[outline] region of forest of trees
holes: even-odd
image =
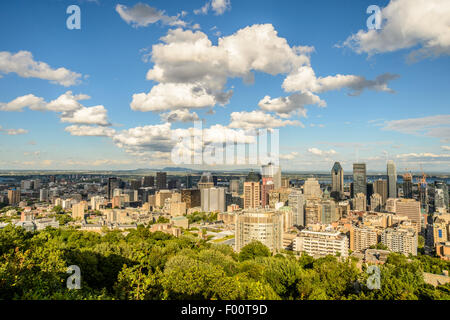
[[[369,274],[357,268],[356,261],[349,259],[342,261],[332,256],[316,259],[305,255],[298,257],[287,254],[274,255],[261,243],[255,242],[248,245],[237,255],[230,246],[213,244],[191,237],[176,238],[160,232],[151,233],[148,228],[141,226],[125,235],[118,231],[109,231],[104,235],[67,228],[54,229],[50,228],[37,232],[28,232],[23,229],[10,225],[0,230],[0,299],[130,299],[134,300],[187,299],[238,299],[242,300],[265,299],[340,299],[344,300],[361,299],[450,299],[450,283],[436,288],[424,282],[422,271],[438,273],[445,269],[449,270],[450,263],[430,257],[420,257],[411,259],[399,254],[391,254],[385,264],[381,266],[381,289],[372,291],[366,285]],[[66,268],[71,265],[78,265],[81,271],[81,290],[67,289],[66,282],[69,275]]]

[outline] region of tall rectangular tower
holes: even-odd
[[[354,163],[353,166],[353,197],[354,197],[359,193],[363,193],[366,197],[367,195],[367,185],[366,168],[366,164],[364,163]]]

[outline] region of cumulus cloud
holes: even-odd
[[[23,109],[28,107],[30,110],[47,111],[58,112],[62,122],[66,122],[78,124],[83,124],[100,125],[105,126],[110,125],[107,115],[107,111],[104,106],[85,107],[78,101],[89,99],[91,98],[84,94],[73,95],[72,91],[68,91],[57,98],[47,103],[43,98],[35,96],[31,94],[19,97],[7,103],[0,103],[0,111],[23,111]]]
[[[441,150],[442,149],[446,151],[450,151],[450,146],[441,146]]]
[[[314,155],[321,156],[326,156],[335,155],[337,152],[335,150],[331,149],[327,151],[318,149],[319,148],[310,148],[309,147],[308,152]]]
[[[258,110],[259,111],[244,112],[235,112],[231,113],[231,121],[229,125],[230,128],[250,129],[267,128],[271,128],[284,127],[289,125],[296,126],[303,126],[301,122],[296,120],[284,120],[274,117],[274,116]]]
[[[24,96],[18,97],[15,99],[7,103],[0,103],[0,111],[22,111],[24,107],[28,107],[32,110],[40,110],[46,106],[46,104],[43,98],[34,96],[33,94],[29,94]]]
[[[283,117],[289,116],[289,114],[295,113],[300,116],[306,117],[306,105],[313,105],[315,104],[321,107],[326,107],[326,102],[322,100],[316,95],[310,92],[305,93],[296,93],[290,96],[285,97],[281,97],[272,99],[270,96],[266,96],[261,100],[259,101],[258,105],[262,110],[274,112]]]
[[[444,142],[450,141],[450,115],[445,115],[440,115],[430,116],[418,118],[414,118],[386,121],[382,130],[393,131],[400,132],[406,134],[412,134],[423,135],[440,138]]]
[[[214,11],[215,15],[221,15],[225,13],[225,11],[230,10],[231,8],[231,4],[230,0],[214,0],[204,3],[206,4],[199,9],[194,10],[194,14],[198,15],[201,14],[206,15],[210,9]]]
[[[365,77],[352,75],[343,75],[339,74],[334,76],[321,77],[317,78],[313,69],[309,66],[303,66],[293,73],[287,76],[283,83],[282,87],[288,92],[293,92],[297,91],[304,92],[310,92],[321,93],[333,90],[339,90],[343,88],[347,88],[351,90],[349,95],[360,95],[364,89],[394,93],[394,91],[388,87],[388,82],[392,80],[397,79],[399,75],[387,73],[377,76],[375,80],[367,80]]]
[[[164,11],[161,11],[146,4],[142,3],[137,3],[136,5],[130,8],[124,5],[120,4],[116,4],[116,11],[124,21],[136,28],[139,27],[145,27],[149,25],[154,23],[159,22],[165,25],[176,26],[186,26],[186,22],[179,19],[180,15],[174,16],[167,16]]]
[[[199,85],[194,84],[174,83],[161,83],[153,87],[149,93],[144,93],[134,94],[130,105],[132,110],[141,111],[160,111],[190,108],[203,108],[217,104],[216,103],[216,99],[214,95],[208,93],[207,90]]]
[[[114,135],[113,140],[117,146],[127,149],[148,149],[154,151],[169,152],[175,144],[172,137],[171,126],[169,122],[161,125],[151,125],[124,130]]]
[[[198,115],[194,112],[190,113],[188,109],[183,109],[179,110],[176,110],[169,112],[161,114],[161,119],[165,122],[171,122],[169,123],[176,122],[193,122],[199,120],[199,119]]]
[[[381,13],[384,23],[381,30],[360,30],[346,39],[342,45],[350,48],[359,53],[366,53],[370,55],[387,52],[391,52],[403,49],[413,49],[409,55],[409,60],[415,60],[428,57],[434,57],[450,54],[450,2],[439,0],[391,0],[387,6],[382,9]]]
[[[213,146],[218,146],[222,147],[224,143],[236,144],[254,144],[256,141],[255,132],[251,130],[235,129],[220,125],[214,125],[208,128],[193,127],[184,129],[173,129],[170,122],[165,124],[144,126],[123,130],[114,134],[112,137],[113,142],[120,148],[133,155],[142,159],[152,159],[155,155],[159,155],[164,158],[168,158],[173,151],[180,153],[201,155],[202,150],[207,150]],[[195,143],[191,144],[193,136]]]
[[[81,125],[83,126],[77,125],[72,125],[65,128],[65,131],[69,132],[71,135],[76,136],[102,136],[111,137],[115,134],[115,130],[111,128],[99,126],[91,126]]]
[[[52,83],[58,84],[66,87],[80,84],[82,75],[71,71],[62,67],[53,70],[47,63],[35,61],[31,52],[27,51],[20,51],[16,53],[11,53],[7,51],[0,51],[0,73],[8,74],[11,73],[15,73],[21,77],[26,78],[36,78],[48,80]]]
[[[84,124],[101,125],[106,126],[110,125],[107,115],[107,111],[104,106],[100,105],[99,106],[89,107],[83,107],[73,112],[66,112],[62,114],[61,119],[62,122],[67,122],[77,124]]]
[[[231,97],[233,91],[225,89],[228,78],[241,78],[249,84],[253,81],[253,71],[259,71],[273,75],[288,73],[309,62],[309,57],[295,47],[291,47],[284,38],[278,37],[277,32],[271,24],[251,26],[241,29],[234,34],[218,39],[218,45],[213,45],[206,34],[200,31],[185,30],[179,29],[169,30],[167,35],[161,38],[162,42],[152,46],[151,60],[154,64],[147,74],[147,79],[158,82],[149,93],[134,94],[131,106],[134,110],[153,111],[171,110],[179,108],[186,108],[211,107],[217,104],[226,105]],[[180,101],[181,94],[185,101]]]

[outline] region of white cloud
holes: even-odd
[[[441,146],[441,150],[442,149],[446,151],[450,151],[450,146]]]
[[[18,135],[27,134],[28,132],[28,130],[22,129],[21,128],[17,129],[3,129],[0,125],[0,132],[2,132],[7,135]]]
[[[308,152],[314,155],[321,156],[326,156],[335,155],[337,152],[335,150],[331,149],[329,151],[321,150],[317,148],[310,148],[309,147]]]
[[[16,98],[8,103],[0,103],[0,111],[22,111],[24,107],[28,107],[33,110],[39,110],[44,107],[45,107],[46,104],[43,98],[34,96],[33,94],[30,94]]]
[[[85,107],[78,101],[89,99],[91,98],[85,94],[73,95],[72,91],[68,91],[55,99],[48,103],[42,98],[29,94],[15,99],[7,103],[0,103],[0,111],[21,111],[27,107],[32,110],[45,111],[51,111],[60,113],[61,122],[66,122],[80,124],[93,124],[106,126],[110,124],[107,117],[107,111],[104,106]]]
[[[211,5],[212,10],[214,11],[216,15],[221,15],[227,10],[231,9],[231,4],[230,0],[212,0]]]
[[[419,118],[412,118],[399,120],[395,120],[387,121],[382,129],[383,130],[400,132],[406,134],[412,134],[423,135],[440,138],[444,142],[450,141],[450,115],[442,115],[430,116]]]
[[[191,108],[203,108],[217,104],[216,103],[216,98],[207,92],[207,90],[194,84],[172,83],[161,83],[154,86],[148,94],[144,93],[134,94],[130,105],[132,110],[141,111],[160,111],[180,109]]]
[[[194,14],[198,15],[201,14],[206,15],[210,9],[214,11],[215,15],[221,15],[226,11],[231,9],[231,1],[229,0],[214,0],[204,3],[206,4],[199,9],[194,10]]]
[[[111,124],[108,122],[107,111],[104,106],[100,105],[99,106],[89,107],[83,107],[73,112],[67,112],[62,114],[61,119],[62,122],[67,122],[77,124],[84,124],[101,125],[106,126]]]
[[[133,96],[132,108],[136,110],[157,111],[168,110],[180,108],[194,108],[227,104],[233,92],[225,89],[228,78],[241,78],[248,83],[253,82],[254,77],[251,71],[260,71],[274,75],[288,73],[309,62],[309,57],[299,52],[296,47],[290,47],[286,40],[278,36],[276,31],[271,24],[247,26],[230,36],[220,38],[217,45],[213,45],[206,34],[200,31],[185,30],[179,29],[169,30],[167,35],[161,38],[163,43],[157,44],[152,47],[151,59],[155,66],[147,72],[147,79],[159,82],[148,94],[140,93]],[[187,97],[184,102],[180,100],[180,96]]]
[[[194,112],[190,113],[188,109],[182,109],[180,110],[176,110],[161,114],[161,119],[165,122],[193,122],[199,120],[198,114]]]
[[[274,117],[274,116],[258,110],[259,111],[244,112],[235,112],[231,113],[231,121],[229,125],[230,128],[250,129],[267,128],[271,128],[284,127],[288,125],[297,126],[303,126],[301,122],[296,120],[284,120]]]
[[[367,80],[365,77],[352,75],[344,75],[338,74],[334,76],[321,77],[317,78],[313,69],[309,66],[304,66],[287,76],[283,83],[282,87],[288,92],[293,92],[297,91],[304,92],[311,92],[320,93],[333,90],[339,90],[343,88],[347,88],[351,90],[350,95],[358,95],[365,89],[393,93],[394,91],[387,86],[388,82],[400,77],[397,75],[386,73],[378,76],[375,80]]]
[[[0,51],[0,73],[15,73],[21,77],[26,78],[37,78],[47,80],[53,83],[59,84],[63,86],[69,86],[76,85],[80,83],[81,74],[73,72],[63,67],[55,69],[52,69],[47,63],[35,61],[31,52],[27,51],[20,51],[14,54],[7,51]]]
[[[104,136],[111,137],[115,134],[115,130],[111,128],[99,126],[86,126],[72,125],[65,128],[65,131],[69,132],[71,135],[76,136]]]
[[[281,97],[272,99],[270,96],[266,96],[261,100],[259,101],[258,106],[263,110],[268,111],[275,112],[281,116],[287,116],[294,112],[301,116],[306,117],[306,105],[311,105],[315,104],[321,107],[325,107],[326,103],[317,96],[309,92],[304,93],[296,93],[290,96],[285,97]]]
[[[186,22],[179,19],[180,15],[174,16],[167,16],[164,11],[161,11],[146,4],[142,3],[137,3],[134,7],[128,8],[127,6],[120,4],[116,4],[116,11],[120,16],[123,20],[134,27],[145,27],[149,25],[157,22],[161,22],[163,24],[173,26],[186,26]]]
[[[124,130],[114,135],[113,140],[116,144],[118,146],[122,148],[135,150],[138,149],[147,149],[153,151],[169,152],[175,144],[172,137],[171,127],[170,123],[159,125],[151,125]]]
[[[387,52],[391,52],[403,49],[411,49],[415,48],[409,55],[409,60],[415,60],[428,57],[433,57],[450,54],[450,2],[439,0],[391,0],[387,6],[382,9],[381,13],[384,23],[381,30],[360,30],[346,39],[342,45],[351,48],[358,53],[367,53],[370,55]]]
[[[396,158],[407,162],[409,161],[417,163],[426,162],[440,162],[438,163],[444,162],[444,163],[449,161],[450,159],[450,154],[445,154],[423,153],[409,153],[407,154],[402,154],[396,155]]]
[[[299,154],[297,153],[299,152],[292,152],[288,154],[280,154],[279,156],[280,160],[293,160],[297,158]]]

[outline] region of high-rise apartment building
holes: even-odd
[[[165,172],[157,172],[156,175],[156,187],[158,190],[162,190],[167,188],[167,173]]]
[[[244,209],[252,208],[256,208],[260,207],[260,183],[258,182],[246,182],[248,181],[244,182]]]
[[[332,197],[337,200],[341,199],[344,191],[344,172],[339,162],[335,162],[332,168],[331,173],[332,186],[331,191],[331,197]]]
[[[256,172],[251,171],[247,176],[244,185],[244,209],[253,208],[259,208],[261,205],[261,194],[260,177]]]
[[[40,189],[40,196],[39,198],[41,202],[45,202],[48,201],[49,197],[49,193],[48,189],[42,188],[44,189]]]
[[[388,187],[388,197],[391,198],[397,198],[397,176],[395,163],[391,160],[390,159],[387,163],[387,167]]]
[[[366,168],[366,164],[364,163],[354,163],[353,166],[353,193],[352,197],[354,197],[359,193],[361,193],[367,196],[367,183]]]
[[[17,206],[19,203],[21,199],[21,192],[20,188],[13,188],[9,190],[8,191],[8,204],[11,206]]]
[[[283,213],[270,210],[261,209],[257,210],[245,210],[241,213],[238,213],[236,217],[235,236],[235,250],[238,252],[246,245],[253,241],[259,241],[268,247],[271,251],[276,252],[280,251],[282,249],[283,223],[284,217]]]
[[[350,250],[358,252],[363,252],[367,249],[377,244],[378,242],[378,237],[376,229],[374,227],[370,227],[362,226],[363,227],[352,226],[350,229]]]
[[[417,233],[414,229],[392,228],[387,228],[381,235],[381,241],[390,251],[402,253],[405,255],[417,255],[417,248],[418,240]]]
[[[84,216],[85,212],[88,208],[87,202],[83,201],[82,202],[72,205],[72,218],[75,219],[84,219]]]

